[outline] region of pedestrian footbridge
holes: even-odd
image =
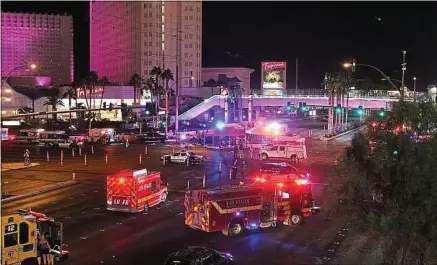
[[[263,96],[251,95],[249,96],[243,96],[241,100],[242,102],[242,108],[249,108],[249,106],[254,109],[267,106],[285,106],[289,103],[296,106],[301,102],[305,102],[307,106],[324,107],[328,107],[328,95],[302,95],[280,96]],[[391,109],[391,103],[399,100],[399,96],[391,96],[387,95],[383,96],[374,96],[353,94],[348,99],[349,103],[348,104],[350,108],[356,108],[360,106],[367,109],[381,109],[379,108]],[[179,120],[190,120],[198,116],[216,106],[223,108],[228,104],[229,98],[228,96],[218,95],[214,95],[179,116]],[[406,100],[411,100],[410,96],[406,95]]]

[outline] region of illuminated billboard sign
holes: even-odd
[[[283,95],[286,88],[286,62],[262,62],[262,87],[264,95]]]

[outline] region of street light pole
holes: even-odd
[[[413,98],[413,102],[416,102],[416,77],[413,77],[413,87],[414,91]]]
[[[379,72],[396,90],[400,89],[390,80],[390,78],[383,73],[380,69],[374,66],[367,64],[355,64],[355,66],[362,66],[369,67]],[[352,66],[352,64],[348,63],[346,63],[342,65],[346,68],[348,68]]]
[[[401,65],[402,67],[402,82],[400,94],[401,94],[401,100],[405,99],[404,98],[405,88],[405,82],[404,84],[405,79],[406,63],[406,50],[404,50],[403,52],[402,50],[403,56],[403,61]]]
[[[22,69],[20,70],[32,70],[36,69],[37,66],[34,64],[30,64],[32,65],[23,65],[17,66],[10,71],[2,82],[1,85],[3,86],[4,84],[14,71]]]

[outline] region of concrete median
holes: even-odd
[[[61,182],[56,184],[50,185],[40,190],[30,192],[14,196],[7,197],[1,200],[2,203],[5,203],[22,199],[30,197],[35,196],[48,192],[75,185],[80,183],[77,181],[64,181],[66,182]]]
[[[22,169],[38,166],[41,164],[39,163],[32,163],[29,165],[25,166],[23,162],[17,162],[13,163],[2,163],[1,166],[1,172],[6,172],[6,171]]]

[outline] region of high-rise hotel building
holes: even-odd
[[[73,17],[69,15],[36,14],[28,13],[12,13],[2,12],[1,17],[1,71],[2,77],[6,77],[10,72],[12,76],[27,76],[31,75],[50,76],[54,85],[66,84],[72,82],[74,77],[73,48]],[[23,66],[26,64],[36,64],[37,68],[29,73]]]
[[[152,1],[108,2],[90,1],[90,69],[98,72],[98,76],[107,76],[111,82],[126,84],[133,74],[137,73],[146,78],[155,65],[165,69],[169,68],[172,72],[176,82],[176,65],[178,64],[179,74],[178,78],[180,87],[200,87],[202,53],[202,1]]]

